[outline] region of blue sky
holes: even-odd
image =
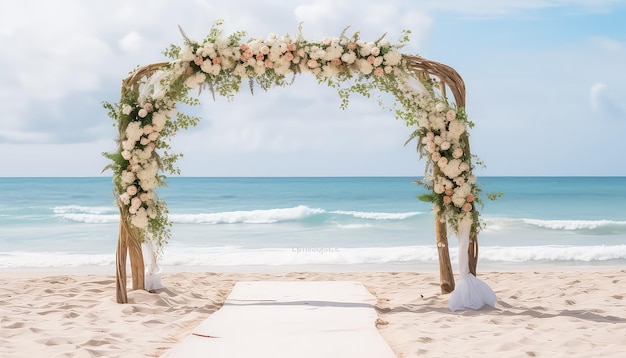
[[[488,164],[478,175],[626,175],[625,145],[626,119],[626,1],[612,0],[522,0],[500,1],[461,0],[403,1],[335,0],[286,1],[134,1],[24,0],[0,4],[0,176],[98,176],[107,162],[100,152],[114,150],[116,130],[100,102],[118,100],[120,81],[136,66],[163,60],[162,51],[171,43],[182,44],[178,24],[191,38],[203,39],[216,19],[225,19],[224,31],[246,30],[249,37],[294,34],[302,21],[306,38],[312,41],[339,34],[347,25],[365,40],[374,40],[384,33],[394,42],[404,28],[412,31],[410,44],[402,50],[453,66],[463,77],[467,86],[467,110],[476,127],[471,132],[472,151]],[[301,75],[291,87],[237,94],[233,103],[219,97],[214,103],[208,93],[201,94],[200,125],[176,136],[172,147],[186,156],[177,163],[185,176],[258,176],[423,175],[423,165],[412,146],[403,145],[411,131],[370,100],[355,98],[344,112],[335,91],[317,84],[310,75]]]

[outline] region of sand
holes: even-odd
[[[452,312],[448,309],[448,295],[440,294],[438,274],[407,272],[366,272],[342,273],[320,272],[264,273],[231,272],[217,273],[189,272],[164,273],[162,281],[166,288],[155,294],[139,291],[129,292],[129,305],[115,304],[115,282],[113,274],[65,274],[0,272],[0,357],[158,357],[191,333],[192,329],[218,309],[236,281],[275,280],[341,280],[360,281],[378,298],[378,330],[399,357],[624,357],[626,350],[626,269],[604,269],[590,270],[491,272],[479,273],[479,277],[491,286],[498,297],[496,307],[474,311]]]

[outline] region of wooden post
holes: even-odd
[[[477,274],[478,250],[478,240],[476,228],[473,224],[470,236],[470,240],[468,249],[469,265],[469,270],[475,277]]]
[[[145,290],[145,267],[144,263],[142,250],[141,245],[136,238],[131,238],[128,245],[129,250],[131,267],[132,273],[132,286],[133,290]]]
[[[120,221],[118,237],[118,243],[116,253],[116,297],[117,303],[126,303],[128,302],[126,286],[127,277],[126,272],[126,264],[127,252],[128,248],[126,230],[124,230],[123,225],[124,220],[122,216],[120,216]]]
[[[145,269],[141,245],[138,240],[133,234],[128,224],[124,218],[123,212],[120,208],[120,220],[118,242],[116,257],[116,297],[118,303],[128,303],[127,292],[127,285],[126,262],[127,254],[130,254],[130,258],[132,277],[132,289],[136,290],[140,289],[145,291]]]
[[[440,272],[440,285],[442,294],[452,293],[455,287],[454,275],[452,269],[449,253],[449,247],[448,243],[446,223],[440,220],[438,213],[435,213],[434,217],[439,260]]]

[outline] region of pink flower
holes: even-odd
[[[434,140],[435,136],[436,135],[432,132],[428,132],[426,136],[429,140]]]
[[[323,44],[327,46],[331,44],[332,40],[330,37],[325,37],[322,42]]]
[[[468,196],[467,194],[466,201],[469,203],[474,201],[474,196],[473,194],[469,194]]]
[[[241,44],[240,48],[243,52],[244,51],[248,50],[249,46],[248,45],[244,43],[245,44]]]
[[[458,159],[462,157],[463,155],[463,150],[460,148],[456,148],[453,152],[452,154],[455,159]]]
[[[267,59],[264,62],[265,67],[268,68],[273,68],[273,62],[271,60]]]
[[[446,113],[446,117],[448,121],[451,121],[455,119],[456,117],[456,113],[455,111],[451,109]]]
[[[440,152],[434,152],[433,154],[432,152],[431,159],[435,162],[437,162],[441,157],[441,156]]]
[[[378,56],[380,53],[380,49],[377,47],[372,47],[371,51],[371,55],[376,56]]]
[[[286,61],[292,61],[294,57],[292,53],[290,52],[286,52],[283,57]]]
[[[382,76],[384,73],[384,69],[380,67],[377,67],[374,71],[374,75],[377,76]]]
[[[296,51],[297,48],[296,45],[297,44],[291,43],[287,45],[287,50],[290,51]]]
[[[332,65],[337,67],[341,65],[342,63],[341,59],[339,58],[335,58],[331,60],[331,63]]]
[[[264,61],[264,55],[259,53],[259,55],[258,53],[255,57],[257,61]]]
[[[212,60],[213,65],[217,65],[221,63],[221,58],[217,57]]]
[[[446,195],[446,196],[443,197],[443,203],[446,205],[450,204],[452,201],[451,197]]]
[[[148,194],[146,192],[142,192],[139,196],[140,200],[143,202],[147,201],[148,199]]]
[[[138,111],[138,116],[142,118],[146,117],[148,113],[149,112],[145,109],[143,108]]]
[[[137,194],[137,187],[134,185],[130,185],[132,186],[127,187],[126,192],[131,196],[133,196]]]
[[[154,108],[152,103],[148,102],[144,104],[143,108],[148,112],[152,112]]]
[[[270,50],[270,48],[266,45],[265,45],[260,48],[260,52],[265,55],[269,54]]]
[[[465,179],[463,177],[459,176],[460,177],[455,178],[455,180],[454,180],[456,185],[459,186],[463,185],[465,183]]]
[[[453,189],[451,188],[447,188],[445,189],[445,193],[447,196],[451,196],[453,193]]]
[[[357,44],[353,42],[351,43],[349,43],[347,47],[348,49],[353,51],[357,48]]]
[[[371,64],[373,64],[376,59],[375,57],[370,55],[367,59],[367,62]]]
[[[194,59],[194,63],[199,66],[202,65],[203,62],[203,58],[200,56],[196,56]]]
[[[472,211],[472,204],[470,203],[466,203],[462,206],[462,210],[465,212],[469,212]]]
[[[150,133],[154,132],[154,129],[152,125],[149,124],[143,127],[143,132],[145,135],[149,135]]]
[[[445,157],[443,157],[437,161],[438,166],[441,168],[446,167],[448,163],[448,159]]]
[[[307,66],[312,69],[315,68],[317,68],[319,65],[316,60],[311,59],[307,61]]]

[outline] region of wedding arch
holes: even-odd
[[[242,41],[246,34],[242,30],[225,37],[220,27],[223,22],[217,21],[203,41],[190,40],[181,30],[185,42],[182,46],[171,45],[163,54],[172,60],[138,67],[122,82],[121,97],[118,103],[103,103],[109,114],[116,122],[119,131],[116,151],[102,154],[112,161],[105,169],[113,170],[114,193],[120,213],[119,232],[116,256],[117,303],[127,303],[127,286],[126,263],[129,254],[133,289],[146,289],[145,276],[155,263],[170,238],[170,223],[166,203],[156,195],[156,188],[165,185],[166,174],[180,174],[175,162],[182,154],[171,153],[170,140],[178,131],[196,125],[200,118],[177,112],[177,104],[198,105],[200,101],[189,94],[192,89],[208,89],[213,96],[223,96],[231,100],[240,90],[243,82],[248,82],[251,91],[257,86],[264,90],[291,84],[298,74],[309,73],[316,77],[317,81],[337,90],[345,109],[352,93],[369,97],[374,93],[387,93],[393,96],[392,104],[380,103],[407,126],[414,129],[405,145],[413,140],[417,141],[417,151],[426,162],[424,179],[417,181],[427,192],[418,198],[433,204],[440,272],[441,293],[454,292],[455,284],[448,248],[448,231],[468,238],[466,246],[460,245],[460,270],[476,274],[478,251],[477,235],[482,225],[477,207],[482,205],[481,191],[472,172],[477,159],[470,152],[468,129],[474,126],[465,113],[465,85],[458,73],[451,67],[416,55],[402,54],[400,50],[409,40],[409,31],[403,31],[398,43],[394,45],[383,36],[373,41],[360,40],[358,32],[348,36],[343,32],[339,37],[328,37],[319,42],[304,40],[301,27],[295,37],[270,35]],[[447,90],[452,93],[452,100],[447,97]]]

